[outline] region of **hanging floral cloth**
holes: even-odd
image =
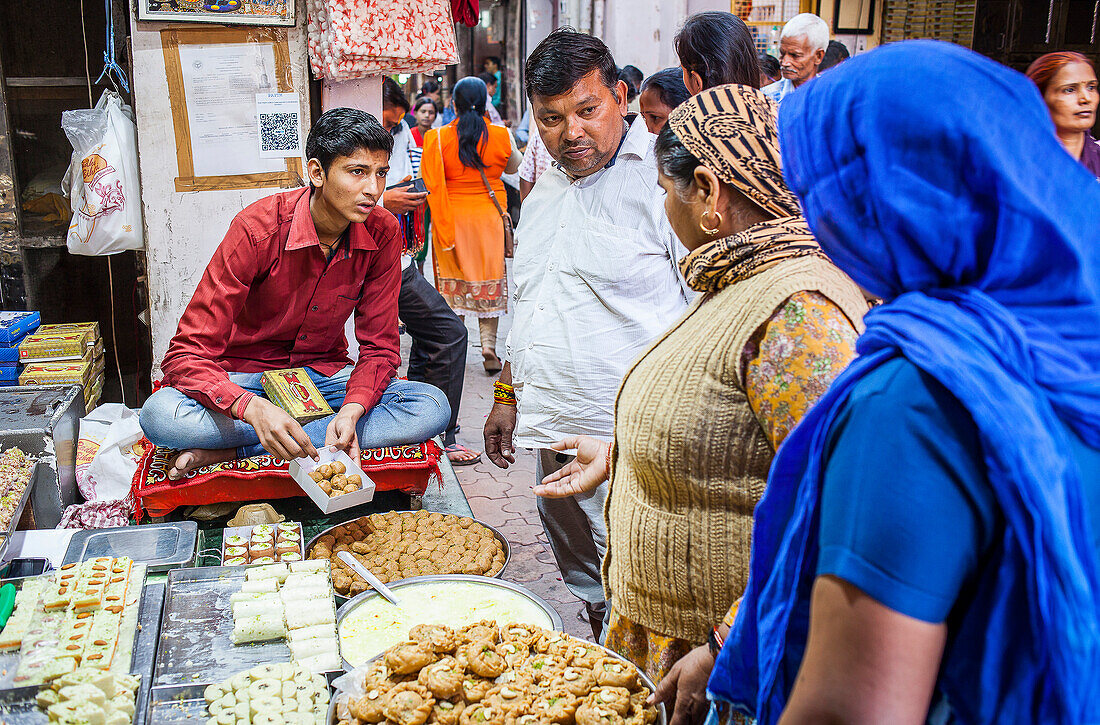
[[[451,0],[308,0],[308,39],[311,67],[316,77],[339,81],[360,78],[381,73],[417,73],[426,72],[458,61],[457,43],[451,12]]]
[[[479,0],[451,0],[452,11],[455,22],[461,23],[469,27],[473,27],[477,25],[479,21]]]

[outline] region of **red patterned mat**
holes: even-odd
[[[163,516],[180,506],[195,506],[215,503],[280,499],[305,495],[289,475],[287,462],[268,454],[213,464],[196,469],[180,481],[169,481],[166,473],[168,462],[175,456],[176,451],[158,448],[143,440],[147,448],[139,463],[132,485],[135,520],[140,520],[143,511],[152,516]],[[439,460],[443,452],[433,440],[422,444],[363,450],[360,457],[362,470],[375,482],[377,491],[399,490],[411,494],[423,494],[429,483],[440,481]]]

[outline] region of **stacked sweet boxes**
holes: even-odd
[[[14,386],[19,384],[19,376],[21,369],[19,358],[19,346],[25,337],[40,327],[40,317],[39,312],[5,311],[0,313],[0,386]]]
[[[98,322],[45,325],[39,327],[35,333],[24,338],[19,346],[19,361],[25,365],[18,379],[20,385],[53,385],[74,384],[82,386],[87,411],[91,411],[96,405],[102,392],[104,377],[104,345],[100,333]]]

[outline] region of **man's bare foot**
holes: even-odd
[[[237,457],[235,449],[188,449],[180,452],[173,461],[168,470],[168,478],[173,481],[182,479],[192,471],[206,465],[231,460]]]

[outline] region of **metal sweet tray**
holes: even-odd
[[[639,678],[646,687],[652,692],[656,692],[656,685],[646,674],[642,669],[638,668],[634,664],[617,653],[601,645],[595,644],[599,648],[604,650],[608,655],[620,660],[630,667],[635,667]],[[343,691],[335,691],[332,696],[328,712],[328,725],[337,725],[340,721],[337,715],[338,706],[344,695]],[[668,725],[667,713],[664,703],[659,703],[657,707],[658,717],[655,725]],[[373,663],[385,655],[382,653],[370,659],[366,664]],[[592,645],[594,643],[588,642],[586,644]],[[349,668],[348,673],[353,671]]]
[[[74,563],[101,556],[127,556],[136,562],[145,563],[150,573],[164,572],[174,568],[190,566],[194,559],[198,528],[197,522],[183,521],[80,531],[74,534],[66,551],[63,564]]]
[[[503,534],[494,527],[473,517],[466,517],[488,529],[501,544],[505,558],[505,562],[500,571],[491,578],[501,579],[510,562],[511,557],[510,544]],[[309,559],[309,554],[315,543],[322,537],[351,522],[344,522],[322,530],[308,541],[304,550],[305,557]],[[336,592],[336,602],[339,607],[351,599]],[[454,514],[439,512],[446,516],[453,516],[460,518]],[[396,511],[396,513],[416,513],[411,511]],[[369,589],[365,593],[373,591]],[[396,581],[407,581],[407,579]]]
[[[231,639],[233,624],[230,597],[239,590],[245,579],[246,567],[203,567],[168,571],[164,607],[152,681],[155,686],[201,684],[219,682],[255,665],[291,661],[291,652],[283,640],[245,645],[233,645]]]
[[[204,695],[205,685],[175,685],[171,686],[157,686],[150,689],[147,707],[135,711],[142,714],[149,725],[158,725],[176,723],[194,723],[206,721],[208,717]]]
[[[149,695],[159,624],[164,597],[164,583],[145,583],[143,590],[131,664],[129,672],[142,676],[137,694],[134,723],[138,725],[157,722],[144,720],[144,715]],[[0,688],[0,722],[4,725],[32,725],[49,722],[46,714],[37,708],[36,699],[39,688],[35,686],[11,688],[10,684],[18,665],[18,653],[9,653],[0,656],[0,672],[4,673]],[[19,587],[27,579],[10,581]]]
[[[410,587],[425,583],[451,581],[456,582],[468,582],[483,586],[496,587],[517,593],[525,597],[542,610],[548,617],[554,630],[563,631],[564,627],[560,616],[551,605],[526,588],[514,583],[498,579],[472,575],[432,575],[403,579],[388,585],[400,601],[401,590]],[[353,611],[372,599],[381,595],[373,590],[369,590],[349,600],[339,608],[336,623],[338,640],[340,636],[340,625]],[[349,672],[357,667],[341,656],[344,670]]]
[[[0,531],[0,559],[2,559],[8,548],[11,536],[15,531],[33,490],[39,485],[41,479],[50,471],[43,461],[39,459],[32,468],[30,478],[16,507],[13,511],[8,527]]]

